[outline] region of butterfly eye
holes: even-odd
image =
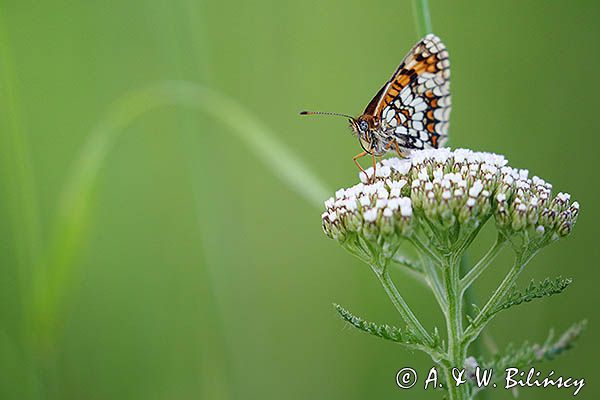
[[[367,131],[368,127],[368,123],[365,121],[360,121],[359,126],[360,130],[363,131]]]

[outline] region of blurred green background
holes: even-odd
[[[266,134],[291,152],[332,191],[356,182],[357,172],[351,159],[360,149],[342,119],[300,118],[296,112],[306,108],[359,114],[418,37],[410,1],[206,1],[184,0],[113,1],[0,1],[0,222],[0,399],[289,399],[439,398],[438,392],[401,391],[394,385],[395,372],[406,365],[425,372],[433,363],[426,357],[349,329],[333,311],[334,301],[371,320],[399,324],[396,313],[368,268],[325,237],[320,226],[321,207],[308,200],[279,167],[270,165],[259,135]],[[452,58],[452,145],[506,154],[513,166],[529,169],[580,201],[583,210],[572,236],[544,250],[529,266],[521,281],[560,275],[573,277],[575,282],[563,295],[522,306],[499,316],[488,329],[501,348],[511,341],[544,340],[549,328],[565,329],[570,323],[589,317],[591,325],[573,352],[539,368],[588,380],[578,398],[598,398],[597,371],[600,347],[593,341],[598,304],[598,183],[594,164],[600,142],[597,129],[600,2],[591,1],[439,1],[430,2],[434,30],[445,42]],[[397,273],[397,284],[429,328],[442,324],[432,296],[409,276]],[[475,288],[478,299],[488,295],[510,263],[510,254],[504,254]],[[571,390],[521,390],[526,399],[558,399],[571,397]],[[202,104],[179,91],[212,89],[236,103],[205,96]],[[471,253],[474,259],[489,245],[493,234],[486,231]],[[510,393],[498,388],[489,398],[510,398]],[[251,127],[246,118],[263,122],[265,128]]]

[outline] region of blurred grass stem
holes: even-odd
[[[0,9],[0,103],[2,107],[2,119],[0,133],[0,156],[2,160],[2,176],[3,202],[8,204],[13,234],[11,243],[16,250],[16,255],[19,271],[20,284],[26,286],[33,271],[31,269],[38,257],[41,245],[41,232],[35,180],[29,141],[21,120],[20,101],[17,88],[18,78],[15,72],[6,22]],[[24,297],[27,296],[28,291],[23,291]]]
[[[428,0],[413,0],[413,11],[418,33],[420,37],[425,37],[428,33],[432,33],[432,28],[430,16]]]

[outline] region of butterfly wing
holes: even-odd
[[[364,113],[372,115],[379,121],[380,129],[384,134],[393,136],[401,147],[408,149],[421,149],[429,147],[437,148],[443,145],[447,138],[451,103],[449,88],[450,66],[447,49],[437,36],[429,34],[415,45],[407,55],[389,80],[369,104]]]

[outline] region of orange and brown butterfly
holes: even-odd
[[[364,172],[357,159],[370,154],[375,168],[376,158],[394,150],[402,158],[407,152],[415,149],[436,148],[443,146],[448,136],[448,130],[451,101],[449,88],[450,78],[450,63],[445,46],[437,36],[430,34],[419,41],[404,58],[390,79],[375,96],[367,106],[363,114],[356,118],[345,114],[303,111],[301,115],[320,114],[338,115],[349,118],[351,128],[356,135],[364,151],[353,158],[360,170]]]

